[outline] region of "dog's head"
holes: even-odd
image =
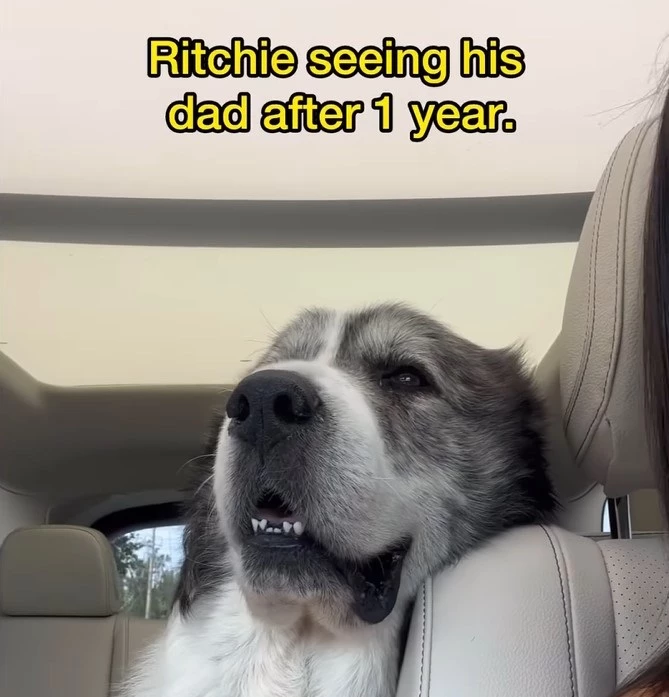
[[[426,575],[453,561],[478,542],[509,526],[546,519],[555,506],[545,468],[541,430],[541,407],[514,351],[486,350],[456,336],[437,321],[402,305],[383,305],[349,314],[317,309],[304,312],[278,334],[265,354],[229,397],[216,448],[213,490],[220,528],[228,543],[237,580],[248,594],[296,601],[318,601],[342,621],[380,622],[393,610],[399,591],[411,596]]]

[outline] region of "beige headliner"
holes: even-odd
[[[210,385],[173,386],[113,386],[61,387],[48,385],[37,381],[6,356],[0,352],[0,484],[10,490],[33,495],[46,494],[53,499],[71,499],[87,496],[151,490],[181,489],[185,483],[184,462],[201,453],[213,409],[223,403],[224,388]]]

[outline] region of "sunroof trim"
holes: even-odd
[[[333,248],[498,245],[567,242],[577,241],[593,193],[577,193],[483,198],[325,201],[245,201],[118,198],[0,194],[0,240],[68,243],[194,247]]]

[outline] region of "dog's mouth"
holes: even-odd
[[[306,544],[313,542],[309,536],[304,534],[304,524],[285,502],[280,495],[274,492],[266,492],[258,500],[254,514],[250,520],[252,533],[257,541],[263,543],[284,545],[291,542]]]
[[[330,552],[314,537],[297,512],[293,511],[277,492],[265,492],[259,497],[247,529],[246,541],[266,558],[268,564],[307,564],[310,557],[314,560],[325,561],[330,572],[340,577],[351,589],[353,596],[352,608],[359,618],[368,623],[375,624],[386,618],[394,608],[400,585],[402,565],[410,547],[410,540],[402,540],[375,557],[362,561],[346,560]]]

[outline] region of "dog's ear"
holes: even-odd
[[[527,475],[519,481],[521,488],[529,500],[533,501],[543,520],[552,522],[560,507],[548,470],[546,437],[547,419],[545,402],[534,377],[534,371],[530,368],[523,346],[517,344],[507,349],[499,351],[508,366],[508,376],[504,391],[507,396],[506,404],[509,415],[509,424],[513,425],[513,430],[506,438],[509,454],[519,460],[527,469]],[[532,522],[520,519],[514,523]]]

